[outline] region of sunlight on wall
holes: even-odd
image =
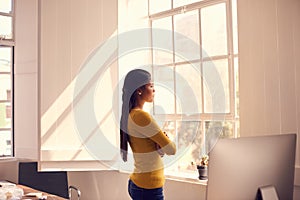
[[[74,102],[74,89],[76,82],[75,78],[70,84],[43,115],[41,119],[41,159],[44,161],[55,160],[59,160],[63,161],[68,160],[82,160],[97,159],[90,150],[85,148],[87,143],[93,138],[93,134],[98,134],[92,129],[101,129],[103,134],[111,144],[115,146],[117,145],[116,136],[117,129],[115,117],[112,111],[113,102],[111,98],[113,95],[114,88],[112,81],[111,72],[109,69],[103,76],[103,78],[97,83],[97,87],[94,98],[95,115],[98,123],[98,127],[92,127],[90,133],[86,133],[83,135],[78,131],[76,122],[74,118],[74,108],[86,97],[81,97],[81,99]],[[101,144],[101,141],[95,141],[98,146],[104,148],[105,154],[106,159],[111,159],[115,156],[113,152],[105,151],[105,149],[106,143]],[[88,121],[90,116],[86,116]]]
[[[116,76],[116,62],[110,63],[109,56],[114,55],[116,47],[114,41],[102,44],[92,52],[90,54],[76,76],[71,82],[55,100],[47,110],[41,115],[41,161],[59,161],[82,160],[115,160],[119,154],[117,145],[118,121],[117,114],[118,106],[114,107],[117,90],[116,87],[118,82]]]

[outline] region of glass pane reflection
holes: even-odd
[[[3,39],[12,39],[12,17],[6,16],[0,16],[0,25],[1,23],[0,30],[0,37]]]
[[[226,5],[227,4],[223,3],[222,4],[218,4],[213,6],[206,7],[202,9],[201,10],[201,19],[202,41],[202,48],[204,49],[202,57],[209,57],[219,55],[227,55],[228,50],[227,49],[227,31],[226,26],[227,28],[226,21]]]
[[[154,74],[155,93],[154,106],[154,113],[157,114],[175,114],[175,105],[174,84],[174,74],[173,67],[164,67],[158,66],[160,67],[155,67]]]
[[[172,48],[173,50],[172,23],[172,18],[170,17],[152,21],[152,28],[155,29],[160,29],[169,30],[169,36],[164,38],[162,38],[159,31],[152,31],[152,41],[154,49],[153,50],[153,63],[161,65],[165,64],[169,64],[173,62],[173,53]],[[154,47],[161,47],[163,45],[164,49],[158,49]]]
[[[11,13],[12,11],[12,0],[1,0],[0,3],[0,12],[7,13]]]
[[[196,64],[186,64],[178,66],[176,66],[176,98],[177,96],[176,102],[177,114],[199,114],[202,112],[201,85],[201,73],[200,68],[198,63]]]
[[[195,60],[200,58],[199,51],[200,53],[199,34],[199,22],[198,9],[193,11],[177,15],[174,16],[174,32],[180,34],[174,34],[175,56],[176,54],[175,61],[175,62],[186,61]],[[180,52],[184,52],[184,57],[180,57],[182,56]],[[187,29],[187,25],[188,23],[188,27]],[[183,37],[181,35],[182,33]]]
[[[218,60],[206,62],[203,63],[203,69],[204,91],[204,113],[230,113],[230,91],[229,78],[228,59],[223,60]]]

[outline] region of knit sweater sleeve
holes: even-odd
[[[141,138],[149,138],[159,145],[162,149],[167,155],[174,155],[176,152],[176,146],[166,135],[160,128],[153,117],[148,113],[144,111],[137,111],[139,112],[135,112],[135,114],[131,116],[131,119],[130,119],[132,123],[129,124],[133,127],[129,128],[135,130],[132,136],[138,137]]]

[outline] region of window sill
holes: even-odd
[[[194,184],[200,185],[207,186],[207,181],[209,180],[202,180],[198,179],[198,178],[197,175],[190,173],[182,173],[176,174],[176,176],[173,174],[165,172],[165,176],[166,180],[172,181],[185,183]],[[119,173],[129,174],[132,172],[116,170],[120,172]],[[195,178],[196,176],[197,178]]]
[[[0,162],[3,161],[3,162],[8,161],[17,161],[17,158],[9,156],[2,156],[4,157],[0,157]]]
[[[167,174],[165,175],[167,180],[186,183],[192,184],[196,184],[200,185],[207,186],[207,181],[209,180],[201,180],[197,178],[193,177],[189,174],[186,176],[184,174],[176,175],[176,176],[171,174]]]

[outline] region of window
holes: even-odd
[[[170,134],[172,139],[177,143],[178,153],[175,161],[170,162],[166,172],[172,174],[180,172],[185,173],[195,172],[195,166],[192,166],[192,162],[198,162],[201,156],[208,153],[219,137],[237,137],[239,133],[238,100],[238,68],[236,1],[228,0],[218,1],[214,0],[194,1],[189,0],[173,1],[165,1],[164,7],[156,1],[148,0],[150,25],[152,29],[152,68],[154,83],[156,83],[156,93],[159,98],[155,99],[152,112],[154,116],[161,124],[164,130]],[[157,48],[161,42],[160,29],[168,30],[163,42],[165,49]],[[195,44],[192,48],[190,44]]]
[[[13,100],[13,56],[14,48],[13,31],[14,33],[13,25],[14,17],[13,0],[1,0],[0,5],[0,68],[0,157],[9,156],[13,156]]]

